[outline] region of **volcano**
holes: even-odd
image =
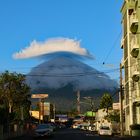
[[[68,57],[57,57],[46,61],[39,65],[33,68],[31,71],[27,76],[27,84],[31,87],[32,93],[46,93],[50,94],[48,100],[56,104],[59,109],[66,108],[73,108],[73,107],[76,102],[76,91],[80,90],[84,97],[85,95],[90,96],[99,96],[106,91],[112,92],[113,90],[118,88],[118,85],[116,81],[112,80],[109,76],[104,73],[97,70],[78,60],[73,59]]]

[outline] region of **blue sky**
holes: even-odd
[[[33,67],[41,63],[41,60],[36,58],[22,59],[14,59],[12,55],[24,49],[29,47],[31,42],[35,40],[38,42],[43,42],[52,38],[67,38],[76,40],[80,42],[81,47],[86,49],[90,53],[96,58],[94,60],[90,60],[86,62],[91,66],[101,71],[106,72],[114,79],[118,79],[119,75],[119,70],[115,71],[116,68],[119,68],[119,64],[122,56],[122,52],[120,48],[120,44],[121,32],[122,29],[121,24],[121,15],[120,11],[123,1],[124,0],[107,0],[109,1],[101,0],[39,0],[0,0],[0,72],[4,72],[6,70],[24,73],[28,73],[31,69]],[[101,64],[105,61],[105,65]]]

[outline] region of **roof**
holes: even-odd
[[[88,117],[92,117],[93,116],[94,118],[96,113],[91,111],[87,111],[84,115]]]

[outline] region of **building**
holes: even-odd
[[[124,75],[123,79],[124,99],[124,103],[123,108],[125,116],[125,133],[129,134],[131,133],[130,129],[130,125],[135,124],[140,124],[140,51],[139,53],[140,45],[140,0],[124,0],[124,1],[123,5],[121,9],[122,17],[122,27],[123,31],[122,32],[121,47],[123,50],[123,56],[121,64],[121,68],[123,69]]]
[[[34,104],[33,108],[32,106],[30,112],[32,117],[33,117],[39,120],[40,121],[45,121],[43,122],[47,121],[51,121],[53,118],[55,121],[55,109],[54,105],[48,102],[39,102],[38,105],[40,106],[35,106]]]

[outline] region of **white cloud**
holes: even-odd
[[[54,39],[50,39],[43,42],[38,42],[35,40],[27,47],[19,52],[17,52],[13,54],[13,58],[18,59],[23,59],[27,58],[36,57],[47,54],[59,52],[68,52],[73,53],[78,55],[87,56],[91,56],[86,49],[81,47],[80,45],[80,41],[75,40],[67,38],[52,38]]]

